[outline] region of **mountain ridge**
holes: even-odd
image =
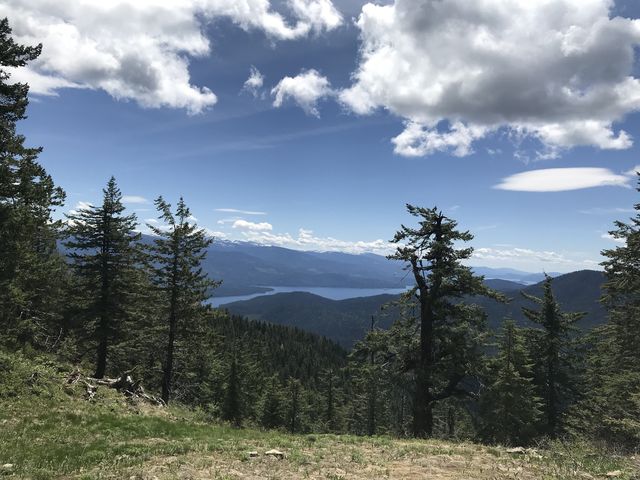
[[[290,292],[258,297],[248,300],[226,304],[222,307],[235,314],[244,316],[248,318],[283,325],[293,326],[324,336],[348,348],[356,341],[363,337],[370,325],[372,315],[376,320],[377,326],[384,329],[389,328],[394,319],[393,310],[382,313],[380,308],[385,304],[397,299],[397,295],[388,294],[339,300],[333,300],[304,292]],[[605,321],[606,313],[599,301],[601,287],[604,280],[603,272],[588,270],[584,270],[561,275],[553,280],[554,293],[562,308],[567,311],[584,311],[588,313],[579,323],[579,329],[588,330]],[[470,300],[484,309],[487,314],[489,327],[494,330],[500,326],[504,318],[511,317],[522,326],[533,326],[522,314],[522,306],[535,307],[533,303],[520,294],[520,291],[537,296],[542,295],[542,283],[516,288],[514,282],[502,281],[498,283],[490,279],[486,281],[488,285],[503,292],[510,299],[508,303],[502,304],[490,299],[476,297]]]

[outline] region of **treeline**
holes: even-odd
[[[27,147],[15,124],[26,116],[28,85],[10,82],[6,67],[22,67],[39,55],[40,48],[14,44],[6,18],[0,22],[0,343],[4,349],[48,351],[73,362],[91,365],[97,378],[133,369],[146,386],[159,392],[166,403],[177,400],[238,426],[248,423],[295,432],[349,432],[365,435],[379,434],[463,437],[494,443],[526,445],[547,438],[576,435],[637,449],[640,441],[640,204],[631,223],[617,222],[611,234],[621,245],[603,252],[606,276],[602,300],[610,316],[607,324],[585,334],[574,327],[582,312],[564,312],[554,297],[551,278],[547,277],[542,297],[527,296],[530,304],[523,314],[538,327],[523,329],[507,318],[498,334],[488,331],[485,312],[467,299],[484,295],[498,302],[506,301],[463,264],[472,255],[472,235],[438,210],[407,206],[418,226],[402,226],[393,239],[398,246],[391,258],[404,262],[416,285],[390,310],[397,317],[389,330],[381,330],[372,323],[370,332],[349,354],[330,341],[295,329],[245,320],[212,308],[206,302],[220,279],[208,279],[201,266],[212,239],[199,228],[182,198],[174,208],[160,196],[155,200],[159,222],[150,226],[152,241],[141,241],[136,216],[125,211],[120,190],[112,177],[105,187],[101,204],[72,211],[62,220],[54,220],[53,211],[64,204],[64,193],[36,160],[41,149]]]

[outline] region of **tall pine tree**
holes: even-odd
[[[117,186],[115,178],[111,177],[103,191],[103,205],[83,208],[67,215],[68,221],[66,246],[70,251],[69,256],[76,271],[81,279],[84,315],[89,327],[90,336],[96,343],[96,363],[95,378],[101,378],[105,375],[110,346],[122,336],[124,323],[127,319],[135,302],[136,282],[141,259],[137,245],[140,235],[134,232],[137,222],[135,214],[125,215],[121,192]]]
[[[166,325],[165,357],[163,362],[162,397],[167,404],[170,400],[174,376],[174,369],[177,341],[188,349],[188,337],[195,335],[204,322],[205,316],[209,308],[204,302],[211,296],[211,290],[219,284],[210,280],[201,265],[206,255],[208,247],[214,239],[207,237],[204,231],[196,225],[182,197],[177,203],[175,215],[171,210],[171,206],[160,196],[155,202],[156,208],[160,214],[159,218],[165,223],[165,227],[147,225],[156,236],[149,248],[149,263],[152,273],[153,281],[161,294]]]
[[[16,44],[11,37],[11,29],[6,18],[0,21],[0,325],[4,333],[24,341],[33,341],[33,332],[40,326],[45,329],[57,321],[56,305],[61,297],[58,287],[62,282],[64,263],[57,253],[56,246],[57,235],[61,224],[52,220],[52,210],[64,203],[64,192],[54,185],[52,178],[36,160],[42,148],[32,148],[25,146],[25,137],[16,133],[16,123],[25,118],[29,88],[27,84],[9,82],[10,76],[5,67],[20,68],[40,55],[41,45],[29,47]]]
[[[609,233],[621,243],[618,247],[601,252],[606,259],[602,264],[606,275],[601,301],[608,312],[608,323],[597,329],[591,337],[591,347],[588,362],[586,401],[581,405],[588,429],[599,437],[636,450],[640,447],[640,203],[634,205],[635,215],[628,222],[616,221],[614,230]]]
[[[529,443],[536,435],[536,427],[541,416],[542,401],[536,394],[533,382],[532,362],[527,351],[524,335],[512,320],[505,320],[501,330],[498,356],[489,361],[486,387],[480,396],[479,411],[479,435],[482,440],[494,443],[523,445]]]
[[[388,258],[405,262],[417,285],[410,292],[419,306],[419,349],[414,368],[415,374],[413,435],[420,437],[432,436],[434,427],[433,408],[436,403],[452,396],[465,396],[470,391],[462,386],[462,381],[472,373],[482,354],[481,346],[485,335],[485,314],[476,306],[463,304],[458,300],[466,296],[477,295],[498,296],[484,286],[483,278],[475,275],[462,262],[471,256],[473,248],[456,248],[457,243],[470,241],[473,237],[468,231],[458,231],[456,222],[448,218],[436,208],[428,209],[407,205],[408,212],[419,219],[419,226],[415,228],[402,225],[393,240],[398,246],[395,253]]]
[[[543,286],[543,297],[538,297],[522,292],[524,297],[540,306],[539,310],[523,307],[523,313],[528,319],[542,328],[529,331],[532,355],[536,360],[534,367],[535,381],[538,387],[538,394],[543,400],[544,422],[544,430],[547,435],[556,436],[564,430],[564,416],[571,403],[576,400],[578,392],[576,387],[577,375],[577,349],[576,330],[572,325],[585,315],[581,312],[569,313],[563,311],[553,295],[552,286],[552,278],[546,274]]]

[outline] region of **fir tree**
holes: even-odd
[[[541,298],[523,292],[522,296],[541,306],[539,310],[523,308],[524,315],[531,321],[541,326],[541,330],[531,330],[531,347],[532,354],[536,361],[534,368],[534,376],[538,389],[538,394],[543,400],[545,433],[554,437],[564,429],[563,418],[571,402],[575,401],[577,393],[576,386],[577,373],[575,367],[577,363],[575,331],[573,324],[586,314],[580,312],[572,313],[563,312],[553,294],[552,287],[552,278],[546,274]]]
[[[301,420],[303,415],[302,400],[302,388],[301,383],[298,379],[290,378],[287,381],[286,395],[287,403],[286,409],[287,407],[286,419],[287,427],[290,433],[298,433],[301,429]]]
[[[591,348],[588,360],[586,399],[581,406],[587,428],[601,438],[635,449],[640,445],[640,203],[634,205],[636,214],[628,222],[616,221],[615,228],[610,233],[621,245],[601,252],[606,259],[602,264],[605,270],[606,279],[601,300],[608,312],[608,323],[597,329],[590,339]],[[638,184],[640,192],[640,176]]]
[[[282,391],[281,386],[276,377],[273,377],[267,381],[262,397],[260,415],[260,423],[262,427],[270,429],[278,428],[282,426],[284,422],[284,400],[282,396]]]
[[[64,274],[64,263],[56,251],[56,244],[60,223],[52,220],[52,210],[64,203],[64,192],[54,185],[52,178],[36,160],[42,149],[25,147],[25,137],[16,133],[16,123],[25,118],[29,88],[27,84],[11,82],[6,67],[19,68],[40,56],[41,45],[30,47],[16,44],[11,37],[11,29],[6,18],[0,21],[0,324],[5,332],[24,341],[33,340],[33,333],[40,326],[46,330],[60,320],[56,305],[60,302],[62,281]]]
[[[469,232],[456,230],[456,222],[446,217],[436,208],[428,209],[407,205],[408,212],[419,219],[419,228],[412,228],[402,225],[393,240],[398,246],[395,253],[389,258],[407,263],[417,285],[409,293],[419,305],[419,349],[415,364],[414,412],[413,435],[420,437],[431,436],[433,432],[433,404],[455,395],[466,395],[470,392],[460,384],[479,362],[485,327],[485,316],[479,308],[454,300],[471,295],[490,295],[498,297],[484,286],[482,277],[474,276],[469,268],[460,263],[472,256],[472,248],[456,248],[456,243],[470,241],[473,237]]]
[[[123,215],[125,209],[122,203],[122,194],[112,176],[103,192],[103,202],[101,206],[89,206],[67,215],[68,222],[66,247],[70,250],[69,256],[83,284],[83,297],[87,300],[84,308],[85,317],[90,325],[91,337],[97,344],[95,378],[102,378],[106,372],[109,347],[121,334],[122,326],[129,314],[133,301],[136,267],[140,260],[138,248],[136,244],[141,236],[133,231],[137,224],[136,215]]]
[[[386,350],[387,335],[382,331],[374,328],[374,320],[372,316],[371,328],[364,340],[356,343],[350,356],[351,362],[351,367],[350,371],[352,384],[355,391],[350,400],[353,408],[364,411],[353,411],[352,415],[355,426],[360,423],[367,426],[364,432],[369,436],[377,434],[382,409],[381,401],[384,397],[383,384],[383,379],[385,372],[383,355]]]
[[[237,427],[241,427],[244,415],[244,405],[242,388],[240,384],[240,377],[237,357],[234,354],[229,365],[229,370],[225,387],[225,395],[222,413],[225,420],[230,421]]]
[[[213,239],[206,236],[204,231],[193,222],[191,214],[183,199],[178,200],[175,215],[171,210],[171,206],[160,196],[155,202],[156,207],[160,214],[159,218],[166,224],[166,228],[148,225],[156,237],[148,249],[153,281],[160,292],[165,312],[167,332],[166,341],[166,354],[163,364],[162,397],[167,404],[170,400],[174,375],[174,370],[176,342],[181,340],[186,344],[187,338],[197,332],[197,327],[202,324],[209,307],[203,303],[211,296],[211,290],[219,284],[208,278],[201,265],[206,256],[208,246],[212,243]]]
[[[541,399],[536,396],[535,387],[533,383],[532,363],[526,348],[524,335],[512,320],[506,320],[501,329],[499,354],[488,364],[488,384],[480,396],[479,413],[479,435],[482,440],[494,443],[523,445],[529,443],[536,433],[536,427],[541,416]]]

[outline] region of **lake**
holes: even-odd
[[[208,301],[212,306],[216,307],[237,301],[243,301],[262,296],[280,293],[301,292],[306,292],[334,300],[342,300],[351,298],[364,297],[386,294],[391,294],[393,295],[402,293],[407,290],[404,288],[352,288],[330,287],[264,287],[273,289],[267,292],[256,293],[247,295],[213,297]]]

